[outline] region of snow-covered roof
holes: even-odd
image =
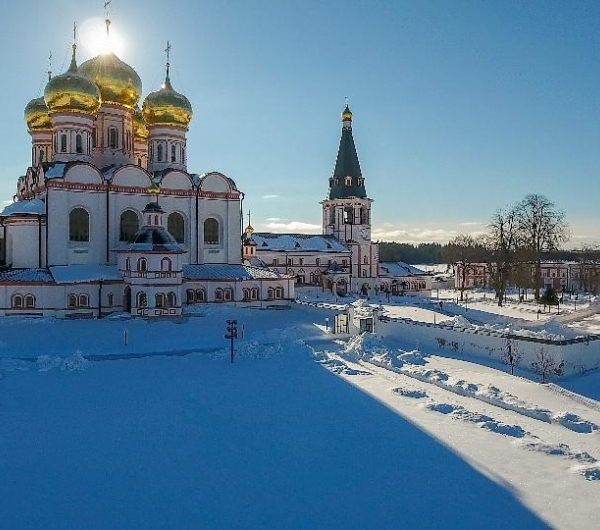
[[[118,168],[123,166],[111,165],[106,167],[105,167],[101,170],[105,180],[111,180],[112,177],[114,173]]]
[[[45,215],[46,211],[45,202],[39,199],[30,199],[28,200],[22,200],[11,204],[4,208],[4,210],[0,213],[0,217],[7,217],[13,215]]]
[[[331,235],[286,234],[270,233],[254,233],[253,237],[257,245],[257,250],[263,250],[293,252],[319,251],[322,252],[350,252],[338,239]]]
[[[54,281],[52,276],[47,269],[31,268],[27,269],[11,269],[3,271],[0,271],[0,282],[39,283],[53,283]]]
[[[429,276],[431,274],[404,262],[380,262],[379,265],[380,275],[385,276],[403,277],[420,276]]]
[[[183,265],[183,278],[190,280],[240,280],[263,279],[279,279],[288,278],[285,275],[263,268],[239,264],[203,264],[201,265]]]
[[[65,169],[67,165],[66,163],[61,163],[57,162],[48,165],[45,169],[44,176],[45,174],[45,178],[64,178]]]
[[[87,283],[96,282],[100,280],[107,281],[115,281],[122,280],[122,276],[119,274],[117,266],[98,265],[69,265],[67,266],[53,266],[49,268],[54,279],[57,284]]]

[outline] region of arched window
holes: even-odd
[[[78,303],[79,307],[88,307],[89,305],[89,298],[87,294],[80,294],[78,298]]]
[[[250,290],[246,288],[244,288],[243,291],[243,300],[245,301],[249,301],[250,299]]]
[[[90,217],[88,212],[84,208],[76,207],[69,213],[69,237],[70,241],[76,241],[81,242],[90,240],[89,233],[90,235],[89,225]]]
[[[226,301],[231,301],[233,298],[233,290],[230,288],[226,288],[225,290],[224,288],[223,299]]]
[[[131,150],[131,132],[129,131],[128,130],[126,134],[127,142],[127,149],[130,150]]]
[[[162,144],[159,144],[157,147],[157,160],[160,162],[164,161],[163,160],[163,148]]]
[[[61,134],[60,141],[60,151],[64,153],[68,152],[67,151],[67,135],[65,134]]]
[[[166,258],[162,258],[161,263],[161,271],[170,272],[172,269],[172,263],[170,259],[165,257]]]
[[[138,271],[142,272],[146,272],[147,270],[147,262],[146,258],[142,258],[144,257],[138,259],[137,268]]]
[[[108,306],[113,306],[114,304],[114,295],[113,293],[109,293],[107,298],[108,300]]]
[[[189,304],[193,304],[196,300],[195,295],[195,291],[192,289],[188,289],[186,292],[186,303]]]
[[[139,228],[139,220],[138,216],[134,211],[130,210],[126,210],[121,213],[120,219],[120,230],[119,241],[132,242],[136,233],[138,232]]]
[[[140,307],[147,307],[147,297],[146,293],[142,291],[137,294],[137,306]]]
[[[185,163],[185,149],[182,145],[181,150],[181,162],[184,163]]]
[[[171,162],[175,162],[176,160],[176,147],[177,146],[173,145],[171,147]]]
[[[110,126],[108,130],[108,144],[109,148],[113,149],[117,149],[118,147],[118,131],[116,127],[115,127]]]
[[[96,148],[97,144],[97,129],[94,125],[92,132],[92,147],[95,148]]]
[[[316,266],[320,266],[320,258],[316,258],[315,262]]]
[[[281,287],[277,287],[275,290],[275,297],[278,299],[283,299],[283,288]]]
[[[185,225],[183,216],[177,212],[173,212],[168,216],[167,221],[167,229],[169,232],[175,239],[179,243],[185,243]]]
[[[204,244],[219,244],[219,224],[217,220],[213,218],[207,218],[204,222]]]
[[[223,301],[223,291],[221,288],[217,288],[215,291],[215,301]]]
[[[131,269],[131,260],[128,256],[128,258],[126,258],[125,266],[125,270],[130,271]]]
[[[196,290],[196,300],[199,302],[205,302],[206,300],[206,291],[203,289],[200,289]]]
[[[268,299],[270,300],[274,299],[275,290],[273,288],[269,288],[268,291]]]
[[[169,292],[167,295],[166,299],[167,307],[172,308],[176,306],[176,296],[174,292]]]
[[[76,295],[74,294],[70,294],[68,297],[68,299],[67,304],[69,308],[73,308],[77,307],[78,303],[78,299]]]
[[[164,308],[165,306],[165,295],[162,293],[156,293],[155,298],[155,307],[158,308]]]
[[[142,165],[142,159],[140,158],[138,158],[137,164],[140,168]]]
[[[259,298],[259,293],[258,288],[255,287],[251,289],[251,299],[254,300],[258,300]]]
[[[83,152],[82,139],[82,138],[81,134],[77,134],[76,137],[76,153],[80,154],[81,153]]]
[[[26,295],[24,299],[24,304],[26,308],[31,309],[35,308],[35,297],[32,295]]]
[[[12,296],[11,303],[11,307],[16,309],[20,309],[23,308],[23,297],[17,294]]]
[[[365,256],[364,255],[363,262],[365,265],[368,264],[368,258],[369,257]]]

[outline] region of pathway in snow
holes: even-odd
[[[600,411],[586,402],[536,383],[469,362],[433,356],[423,359],[414,352],[404,353],[395,361],[384,344],[377,344],[366,356],[346,351],[344,347],[315,353],[317,361],[440,439],[481,469],[494,473],[514,485],[529,505],[555,526],[562,528],[589,528],[593,521],[600,521],[594,500],[600,493]]]

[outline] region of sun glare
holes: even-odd
[[[111,25],[109,35],[107,35],[105,20],[96,17],[85,20],[81,25],[79,31],[79,39],[82,45],[90,54],[94,56],[105,53],[112,52],[117,55],[121,55],[124,47],[124,42],[121,36],[115,28]]]

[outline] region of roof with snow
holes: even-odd
[[[54,283],[54,280],[48,269],[30,268],[28,269],[11,269],[0,271],[0,283],[6,282],[7,283]]]
[[[380,262],[379,265],[380,275],[383,276],[405,277],[418,276],[428,276],[432,274],[424,271],[404,262]]]
[[[67,167],[67,163],[53,162],[55,163],[44,163],[43,165],[45,178],[49,179],[56,178],[63,178]]]
[[[90,283],[100,281],[119,281],[124,278],[119,274],[117,266],[97,265],[70,265],[66,266],[53,266],[49,268],[51,274],[57,284]]]
[[[248,265],[228,264],[204,264],[200,265],[183,265],[183,278],[189,280],[241,280],[264,279],[287,279],[287,276],[267,269]]]
[[[4,208],[4,210],[0,213],[0,217],[7,217],[13,215],[45,215],[46,211],[45,202],[39,199],[31,199],[29,200],[24,200],[13,203]]]
[[[273,233],[258,233],[254,232],[253,237],[257,245],[257,250],[262,251],[267,250],[271,251],[292,252],[303,252],[308,251],[313,252],[317,251],[326,252],[349,252],[348,248],[332,235],[283,234]]]

